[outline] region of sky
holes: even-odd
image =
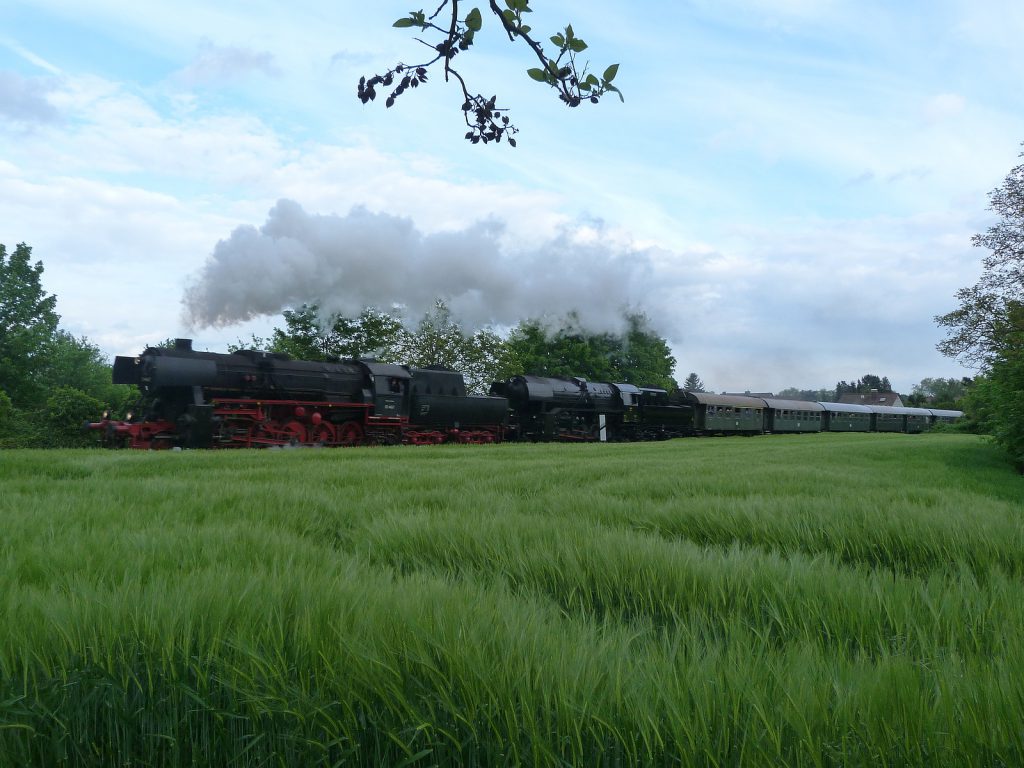
[[[955,308],[955,290],[976,282],[983,254],[970,239],[993,223],[987,196],[1020,161],[1024,131],[1024,3],[1014,0],[811,0],[533,1],[532,29],[543,40],[569,23],[590,48],[580,57],[598,74],[615,62],[623,96],[569,110],[524,71],[537,63],[523,46],[510,44],[487,13],[473,49],[457,58],[472,90],[495,95],[519,131],[516,148],[465,142],[460,91],[437,74],[389,108],[356,99],[356,82],[396,63],[421,63],[428,50],[392,22],[414,8],[402,3],[311,2],[5,0],[0,5],[0,244],[28,243],[44,265],[43,286],[57,297],[63,327],[116,356],[180,335],[213,352],[282,324],[280,311],[309,301],[338,312],[399,305],[412,325],[437,298],[444,298],[467,328],[506,328],[527,317],[558,318],[574,310],[589,329],[614,331],[624,310],[643,312],[674,350],[679,381],[694,370],[712,391],[817,389],[873,372],[906,394],[920,379],[972,374],[934,349],[942,334],[933,317]]]

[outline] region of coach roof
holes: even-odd
[[[769,398],[763,398],[764,403],[771,409],[780,410],[788,410],[803,411],[820,412],[825,409],[818,402],[783,399]]]
[[[848,403],[824,402],[819,403],[825,411],[831,412],[854,413],[871,413],[872,409],[870,407],[858,404]]]
[[[685,397],[703,405],[742,407],[761,409],[765,408],[763,400],[746,396],[732,395],[717,395],[712,393],[696,392],[687,391],[683,393]]]

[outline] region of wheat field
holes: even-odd
[[[262,766],[349,765],[1014,766],[1024,762],[1024,483],[980,437],[953,434],[817,434],[684,440],[630,445],[517,445],[213,452],[0,451],[0,765]]]

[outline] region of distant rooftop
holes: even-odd
[[[890,391],[872,391],[867,393],[847,393],[842,395],[838,402],[843,403],[852,404],[903,407],[903,402],[901,396],[897,393]]]

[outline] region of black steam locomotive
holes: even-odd
[[[652,440],[699,434],[759,434],[763,432],[871,431],[921,432],[937,421],[954,421],[961,412],[830,403],[813,403],[746,396],[682,392],[617,383],[521,375],[492,385],[490,395],[468,395],[462,374],[442,368],[420,368],[360,360],[317,362],[294,360],[288,355],[252,350],[223,354],[193,351],[190,339],[179,339],[173,348],[147,348],[140,356],[115,358],[113,383],[137,385],[143,394],[138,408],[124,420],[105,419],[85,426],[100,432],[106,445],[139,448],[196,447],[249,447],[295,445],[344,446],[386,444],[489,443],[513,440],[605,441]]]
[[[107,419],[87,426],[102,433],[106,444],[138,448],[189,447],[250,447],[284,445],[430,444],[444,442],[488,443],[504,440],[508,418],[508,401],[502,397],[467,395],[462,374],[442,369],[408,367],[365,360],[317,362],[295,360],[287,355],[250,350],[226,354],[193,351],[190,339],[178,339],[173,348],[148,348],[138,357],[116,357],[113,372],[113,383],[137,385],[143,394],[135,413],[124,420]]]

